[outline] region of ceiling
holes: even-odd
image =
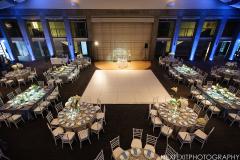
[[[71,4],[71,0],[27,0],[27,2],[20,4],[17,5],[11,8],[20,9],[231,9],[231,7],[227,5],[222,3],[218,0],[75,0],[73,1],[78,1],[79,5],[73,7]],[[167,5],[169,1],[175,1],[175,6],[174,4],[171,8]]]

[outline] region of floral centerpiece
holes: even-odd
[[[81,97],[77,95],[70,98],[70,104],[71,102],[70,107],[73,109],[78,110],[79,108],[79,103],[81,99]]]
[[[179,99],[174,98],[170,99],[168,103],[172,108],[171,111],[173,119],[174,118],[178,116],[179,116],[179,111],[178,111],[181,106],[181,102],[180,99]]]
[[[13,68],[11,69],[18,70],[19,70],[23,68],[23,64],[19,63],[15,63],[17,64],[10,66]]]
[[[170,99],[168,103],[171,105],[171,106],[180,108],[181,107],[181,103],[180,99],[173,98],[171,99]]]

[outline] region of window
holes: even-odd
[[[37,38],[41,38],[44,37],[43,29],[42,26],[41,22],[37,21],[29,21],[25,22],[27,23],[27,28],[29,32],[31,37]]]
[[[17,20],[8,20],[4,21],[4,23],[7,33],[10,37],[22,37],[22,35],[17,22],[15,21]]]
[[[234,34],[236,29],[238,26],[240,22],[239,20],[228,20],[228,21],[225,26],[222,36],[223,37],[233,37]]]
[[[87,30],[86,21],[84,20],[85,21],[77,20],[71,20],[70,23],[71,27],[72,35],[74,38],[87,38]]]
[[[10,58],[7,52],[4,41],[5,40],[1,40],[0,43],[0,57],[3,56],[5,58],[10,59]]]
[[[193,37],[194,32],[196,24],[196,22],[192,21],[190,21],[186,22],[188,21],[185,21],[181,22],[179,34],[179,37]]]
[[[217,26],[217,21],[205,21],[203,25],[203,27],[201,33],[201,37],[213,37]]]
[[[171,20],[173,21],[165,20],[159,20],[158,29],[158,37],[169,37],[169,38],[173,37],[175,25],[175,21]]]
[[[66,37],[66,33],[65,29],[64,22],[58,21],[49,21],[49,25],[52,36],[52,37],[56,38],[61,37]]]

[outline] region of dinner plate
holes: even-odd
[[[138,148],[132,148],[134,149],[130,149],[132,150],[130,151],[132,155],[136,157],[140,155],[141,154],[141,150]]]
[[[129,153],[130,152],[126,151],[124,152],[120,155],[120,159],[123,160],[128,160],[129,158]]]
[[[152,151],[148,150],[144,150],[144,155],[147,159],[151,159],[154,158],[154,153]]]

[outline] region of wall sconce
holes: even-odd
[[[99,42],[97,41],[95,41],[94,44],[95,46],[99,46]]]

